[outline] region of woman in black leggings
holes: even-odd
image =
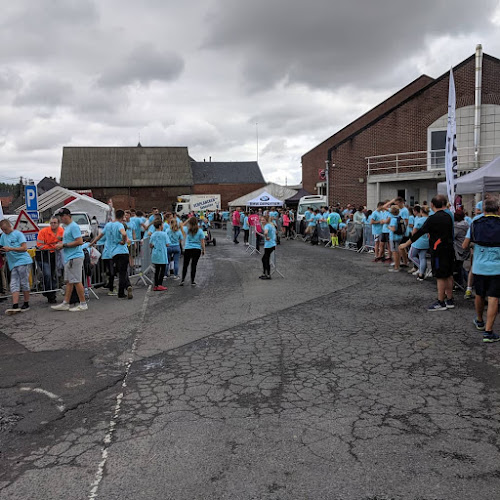
[[[271,279],[270,259],[272,253],[275,249],[276,243],[276,228],[273,223],[271,223],[268,216],[263,216],[261,219],[261,225],[263,229],[264,245],[264,254],[262,258],[263,270],[263,274],[258,278],[267,280]]]
[[[198,261],[201,255],[205,253],[205,236],[203,231],[199,227],[196,217],[192,217],[181,225],[181,229],[186,238],[185,243],[184,257],[182,275],[182,279],[179,286],[183,286],[189,265],[191,262],[191,285],[196,286],[195,278],[196,276],[196,270]]]

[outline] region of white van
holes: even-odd
[[[309,207],[314,210],[318,209],[318,210],[322,207],[327,206],[327,197],[319,195],[308,195],[301,197],[298,204],[297,213],[297,220],[300,221],[304,218],[305,213]]]

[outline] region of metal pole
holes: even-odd
[[[330,206],[329,199],[329,162],[327,159],[325,162],[325,166],[326,186],[326,192],[327,204],[328,210]]]

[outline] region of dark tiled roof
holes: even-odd
[[[302,188],[294,195],[294,196],[284,201],[287,202],[299,202],[301,197],[310,195],[310,193],[309,192]]]
[[[61,171],[61,185],[68,188],[127,187],[136,187],[189,186],[193,185],[193,180],[187,147],[64,147]]]
[[[44,177],[37,185],[38,194],[40,195],[48,191],[54,187],[59,185],[55,180],[49,177]]]
[[[259,166],[257,162],[192,162],[192,168],[194,184],[255,184],[259,183],[266,184]]]

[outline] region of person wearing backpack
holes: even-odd
[[[400,243],[405,231],[404,223],[400,215],[399,216],[400,210],[395,204],[390,210],[391,217],[388,225],[390,232],[389,239],[390,237],[390,249],[393,257],[394,267],[389,268],[389,272],[400,272],[400,260],[399,247]]]
[[[499,204],[498,200],[490,198],[484,201],[484,216],[473,221],[470,230],[470,240],[474,245],[474,255],[472,271],[476,293],[475,303],[476,317],[473,322],[477,329],[483,332],[483,343],[490,343],[500,341],[500,336],[493,332],[493,327],[498,311],[500,292],[500,225]],[[486,322],[483,317],[486,299],[488,299]]]

